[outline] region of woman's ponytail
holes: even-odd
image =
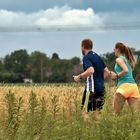
[[[131,49],[128,47],[126,47],[125,56],[126,54],[127,59],[128,59],[130,64],[132,68],[133,70],[136,64],[136,59],[135,59]]]

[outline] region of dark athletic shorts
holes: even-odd
[[[88,112],[91,111],[95,111],[97,109],[102,109],[103,105],[104,105],[105,93],[105,92],[96,93],[94,92],[89,92],[89,99],[86,99],[87,91],[85,90],[83,94],[82,103],[82,110],[85,104],[86,100],[89,100],[87,101],[88,103],[86,107]]]

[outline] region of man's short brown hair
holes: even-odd
[[[82,40],[81,46],[85,48],[86,49],[92,49],[93,45],[92,41],[90,40],[92,39],[86,39]]]

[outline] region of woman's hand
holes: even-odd
[[[110,72],[111,79],[115,79],[119,77],[118,76],[115,72],[111,71]]]

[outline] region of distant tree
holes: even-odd
[[[23,81],[23,77],[20,75],[16,73],[10,72],[4,72],[0,73],[0,82],[5,83],[22,83]]]
[[[3,71],[4,69],[4,65],[1,59],[0,62],[0,71]]]
[[[46,65],[46,63],[48,59],[45,53],[39,52],[40,51],[37,51],[33,52],[30,56],[28,66],[30,70],[30,78],[32,78],[34,82],[42,82],[44,81],[43,77],[44,79],[44,69]]]
[[[135,51],[134,53],[137,60],[137,62],[136,66],[134,70],[134,75],[137,82],[140,83],[140,51]]]
[[[6,70],[10,72],[15,73],[23,77],[27,76],[26,75],[26,72],[29,56],[26,50],[20,49],[22,50],[17,50],[13,52],[9,55],[6,55],[4,61],[4,65]]]
[[[80,64],[81,61],[79,57],[74,57],[70,60],[73,65],[77,65]]]
[[[140,59],[140,51],[135,51],[134,53],[137,60],[138,63]]]
[[[60,59],[58,54],[57,53],[53,53],[52,56],[51,60],[52,59],[55,60],[59,60]]]
[[[67,82],[69,81],[69,77],[72,77],[72,73],[73,65],[69,62],[71,61],[67,60],[61,59],[62,60],[55,61],[51,60],[51,65],[50,65],[52,73],[52,74],[49,78],[49,82]]]
[[[105,63],[110,70],[113,70],[114,69],[115,61],[116,58],[113,51],[112,53],[108,53],[104,54],[103,55],[102,57]]]

